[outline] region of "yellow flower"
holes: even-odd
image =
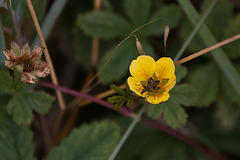
[[[130,89],[131,90],[141,97],[145,97],[147,101],[153,104],[158,104],[164,101],[167,101],[170,97],[168,92],[174,87],[176,83],[175,68],[174,64],[171,58],[164,57],[155,62],[155,61],[152,57],[144,55],[140,55],[137,59],[132,61],[129,68],[131,75],[128,79],[127,81]]]

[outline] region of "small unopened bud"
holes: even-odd
[[[169,25],[168,23],[165,27],[164,36],[164,42],[165,52],[166,50],[166,45],[169,33],[170,29]]]
[[[136,38],[136,44],[138,51],[140,55],[145,55],[145,53],[141,44],[137,37]]]

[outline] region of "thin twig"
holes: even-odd
[[[176,66],[184,63],[200,56],[211,51],[220,47],[227,44],[239,39],[240,39],[240,34],[238,34],[234,36],[220,42],[216,44],[204,49],[200,51],[190,55],[174,63],[175,65]]]
[[[220,155],[219,155],[203,144],[192,139],[175,131],[169,127],[163,126],[156,122],[147,118],[141,118],[141,120],[142,122],[152,126],[168,134],[173,136],[182,141],[197,149],[201,151],[210,157],[215,160],[226,160],[226,158],[225,158]],[[127,117],[134,118],[135,116],[134,114],[130,112],[131,111],[123,107],[117,110],[114,109],[114,105],[99,99],[96,99],[95,97],[67,88],[61,86],[57,86],[47,82],[39,82],[39,85],[54,89],[56,89],[60,90],[65,93],[74,96],[79,97],[90,100],[105,107],[120,113],[125,116]]]
[[[46,60],[49,64],[51,69],[51,77],[53,84],[58,85],[58,82],[56,74],[52,63],[51,58],[49,54],[47,46],[43,37],[42,33],[37,17],[33,6],[31,0],[26,0],[27,4],[31,14],[35,27],[41,43],[42,47],[46,48],[44,49],[44,53]],[[56,90],[56,92],[59,104],[61,110],[65,110],[66,109],[64,101],[62,94],[59,90]]]

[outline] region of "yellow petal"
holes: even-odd
[[[176,82],[176,77],[174,73],[171,78],[169,80],[167,84],[163,87],[166,93],[167,92],[168,92],[175,86]]]
[[[160,58],[157,62],[156,60],[156,71],[155,73],[157,78],[160,79],[170,79],[175,72],[175,67],[173,62],[171,58],[163,57],[164,58]]]
[[[129,77],[127,80],[127,82],[131,91],[135,92],[137,95],[142,96],[141,94],[142,88],[142,86],[139,80],[133,77]]]
[[[152,57],[143,55],[141,55],[135,60],[133,60],[129,68],[131,75],[135,78],[139,79],[139,81],[146,81],[154,74],[156,67],[155,61]]]
[[[169,93],[165,92],[164,94],[156,94],[153,96],[151,96],[147,97],[147,101],[150,103],[155,104],[159,104],[160,103],[168,100],[170,96],[169,97]]]

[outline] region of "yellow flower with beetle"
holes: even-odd
[[[130,89],[138,95],[147,99],[145,100],[153,104],[158,104],[160,103],[168,100],[170,96],[168,92],[175,86],[176,82],[175,70],[175,66],[171,58],[163,57],[156,61],[151,57],[146,55],[140,55],[137,59],[132,61],[129,68],[131,76],[127,79],[128,84]]]

